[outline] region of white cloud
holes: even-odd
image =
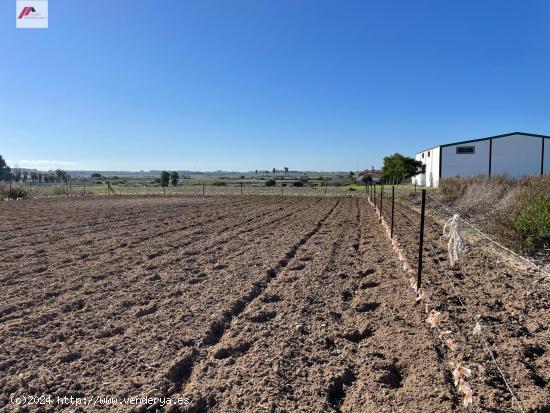
[[[23,160],[14,163],[22,167],[30,168],[43,169],[48,169],[60,167],[64,167],[73,165],[77,165],[77,163],[72,161],[45,160]]]

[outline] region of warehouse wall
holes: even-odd
[[[534,175],[540,173],[542,142],[540,137],[535,137],[517,134],[502,138],[493,139],[492,156],[492,175],[505,173],[513,177],[517,177],[527,175]]]
[[[441,162],[441,178],[454,177],[463,177],[489,174],[489,169],[492,176],[505,173],[513,177],[541,174],[542,139],[546,139],[544,149],[544,173],[550,174],[550,138],[517,134],[513,135],[437,147],[417,154],[416,159],[422,161],[426,166],[426,174],[413,177],[413,183],[430,186],[439,186],[439,166]]]
[[[549,138],[545,138],[544,153],[544,163],[543,170],[545,174],[550,174],[550,140]]]
[[[412,180],[413,184],[432,186],[437,186],[439,182],[439,173],[440,151],[440,147],[435,147],[417,154],[414,159],[421,161],[426,167],[425,174],[415,176]]]
[[[489,171],[489,150],[490,144],[489,140],[484,140],[480,141],[442,147],[442,166],[441,175],[443,178],[448,177],[460,177],[480,175],[488,175]],[[467,153],[463,154],[457,153],[457,147],[464,147],[469,146],[474,147],[474,153]]]
[[[412,178],[412,183],[414,184],[423,186],[425,183],[425,176],[424,174],[420,174],[415,176]],[[416,160],[418,161],[422,161],[421,153],[417,153],[415,157]]]

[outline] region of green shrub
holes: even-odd
[[[214,181],[212,185],[215,186],[226,186],[227,184],[226,182],[220,181],[216,181],[215,183]]]
[[[508,219],[503,222],[513,234],[520,249],[525,252],[529,250],[540,249],[550,244],[550,176],[543,176],[541,177],[533,177],[522,179],[522,185],[515,197],[513,206],[508,213]]]
[[[265,181],[265,186],[270,187],[272,187],[276,186],[276,181],[274,179],[270,179]]]
[[[533,196],[523,196],[517,208],[515,215],[512,220],[512,227],[520,239],[522,249],[530,248],[538,246],[542,246],[550,242],[550,198],[545,194],[530,194]]]

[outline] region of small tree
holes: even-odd
[[[165,193],[165,188],[169,186],[170,177],[170,173],[167,171],[162,171],[160,177],[160,183],[164,193]]]
[[[99,173],[92,173],[91,176],[91,178],[100,178],[103,176]]]
[[[276,181],[274,179],[270,179],[266,181],[265,182],[265,186],[270,187],[272,187],[276,186]]]
[[[170,173],[170,177],[171,181],[173,187],[176,187],[178,183],[179,178],[179,174],[177,171],[173,171]]]
[[[384,164],[382,170],[382,177],[386,180],[402,180],[413,176],[422,173],[424,169],[422,162],[409,157],[404,156],[396,152],[395,154],[384,158]]]
[[[58,182],[62,182],[67,183],[68,179],[70,178],[66,171],[65,171],[61,169],[57,169],[55,172],[55,176]]]
[[[9,166],[6,163],[3,157],[0,154],[0,180],[8,180],[11,175],[11,170]]]
[[[14,172],[14,178],[15,182],[19,182],[21,180],[22,176],[21,170],[18,167]]]

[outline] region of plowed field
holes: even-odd
[[[0,411],[56,411],[307,412],[452,412],[461,409],[462,399],[454,387],[449,362],[453,360],[425,320],[426,315],[405,280],[403,269],[372,209],[363,198],[227,197],[185,197],[50,199],[0,203],[0,406]],[[528,412],[544,412],[550,408],[548,345],[548,300],[533,287],[529,295],[510,278],[491,292],[499,271],[507,270],[476,252],[466,270],[475,272],[476,281],[466,285],[475,309],[486,313],[494,325],[495,353],[502,359]],[[474,344],[462,357],[473,364],[474,411],[512,412],[518,410],[497,377]],[[426,282],[436,297],[450,295],[435,266],[429,262]],[[468,323],[455,307],[440,300],[456,326]],[[403,223],[401,241],[410,243],[413,255],[416,229]],[[444,260],[435,225],[427,233]],[[513,289],[522,295],[508,308]],[[144,405],[143,397],[159,398]],[[507,319],[506,310],[515,313]]]

